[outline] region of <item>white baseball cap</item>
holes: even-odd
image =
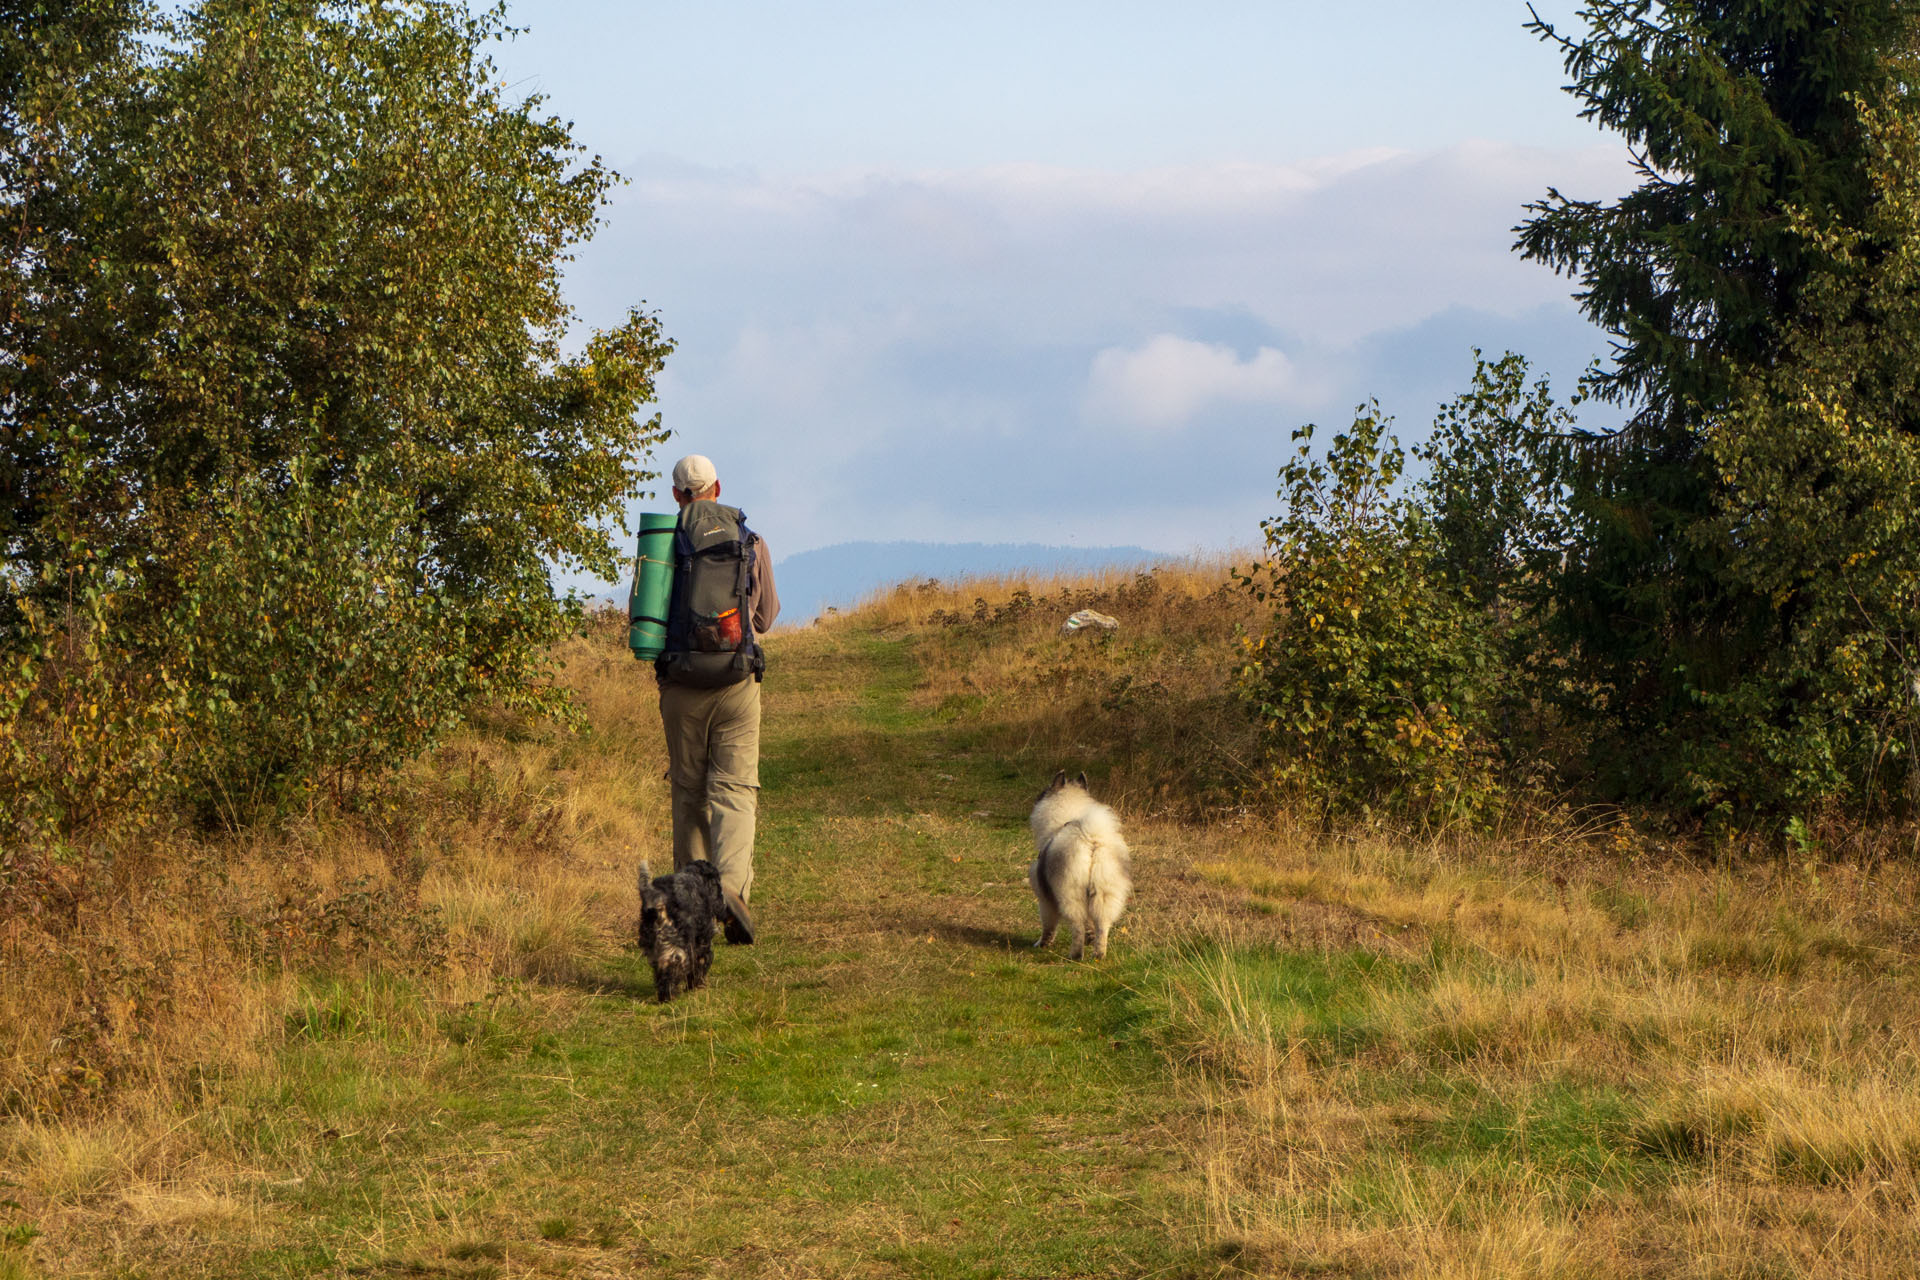
[[[675,464],[672,474],[674,488],[683,492],[697,495],[717,482],[717,472],[712,461],[703,455],[694,454],[683,457]]]

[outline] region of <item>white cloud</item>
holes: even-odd
[[[1463,304],[1514,312],[1567,297],[1567,283],[1510,252],[1523,205],[1553,185],[1574,195],[1612,196],[1632,179],[1623,149],[1608,146],[1556,152],[1472,141],[1434,153],[1359,151],[1294,165],[1236,163],[1130,172],[1024,165],[948,171],[848,172],[795,177],[643,161],[569,280],[590,318],[619,313],[638,296],[661,304],[671,333],[693,341],[693,325],[730,310],[749,322],[808,325],[872,311],[939,313],[1034,340],[1132,344],[1165,329],[1164,308],[1244,308],[1289,332],[1341,344]]]
[[[1211,408],[1223,406],[1280,405],[1297,396],[1297,380],[1293,364],[1281,350],[1264,345],[1244,361],[1231,347],[1195,341],[1164,333],[1135,348],[1109,347],[1097,353],[1092,361],[1082,405],[1085,418],[1096,425],[1116,424],[1153,429],[1182,428]]]
[[[616,197],[618,204],[677,205],[793,216],[839,207],[923,201],[1019,211],[1021,220],[1083,219],[1093,211],[1131,216],[1212,215],[1233,212],[1270,213],[1360,171],[1406,157],[1409,153],[1389,148],[1369,148],[1287,164],[1236,162],[1118,171],[1029,163],[995,165],[972,169],[899,171],[854,169],[801,175],[770,175],[743,168],[707,168],[663,158],[649,161]]]
[[[1377,394],[1407,440],[1419,437],[1437,404],[1466,386],[1472,346],[1526,351],[1566,374],[1605,345],[1574,313],[1567,281],[1512,254],[1513,226],[1550,185],[1581,197],[1609,198],[1633,181],[1620,148],[1540,149],[1471,142],[1431,152],[1354,152],[1306,165],[1227,164],[1129,172],[1027,165],[784,176],[643,160],[570,272],[567,286],[588,324],[611,324],[641,298],[656,306],[677,346],[660,386],[664,420],[678,435],[665,452],[701,451],[720,463],[729,489],[783,554],[854,538],[1123,542],[1176,549],[1255,536],[1292,428],[1307,420],[1338,426],[1358,401]],[[1160,480],[1196,442],[1236,467],[1200,515],[1176,507]]]

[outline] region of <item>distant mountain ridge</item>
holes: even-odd
[[[1090,570],[1155,563],[1171,557],[1134,546],[1079,547],[1033,544],[898,542],[852,542],[801,552],[775,561],[775,576],[782,605],[780,622],[788,625],[808,623],[829,606],[845,610],[876,591],[901,582],[933,578],[945,580],[1018,571]]]

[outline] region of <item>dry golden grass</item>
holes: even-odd
[[[1304,902],[1346,911],[1368,924],[1348,936],[1396,961],[1387,980],[1362,995],[1364,1036],[1346,1052],[1331,1044],[1313,1006],[1275,1007],[1252,992],[1268,961],[1247,947],[1217,950],[1175,982],[1175,1006],[1193,1053],[1209,1055],[1209,1206],[1222,1237],[1268,1259],[1314,1257],[1337,1269],[1396,1275],[1909,1275],[1920,1234],[1920,1043],[1910,926],[1897,904],[1914,901],[1920,874],[1907,865],[1825,868],[1820,892],[1778,865],[1719,870],[1683,860],[1635,866],[1570,846],[1558,862],[1526,866],[1498,845],[1418,849],[1377,839],[1323,846],[1273,833],[1206,847],[1198,872],[1282,913]],[[1467,1144],[1446,1159],[1393,1157],[1439,1123],[1433,1094],[1501,1100],[1511,1130],[1481,1150]],[[1569,1160],[1564,1131],[1529,1146],[1525,1128],[1570,1096],[1598,1100],[1585,1135],[1621,1167],[1610,1175]]]
[[[1039,600],[1112,599],[1136,584],[1142,573],[1157,577],[1166,596],[1173,599],[1208,596],[1226,582],[1233,565],[1246,562],[1251,552],[1231,552],[1188,557],[1174,557],[1141,564],[1071,572],[1013,572],[905,582],[872,592],[846,613],[829,613],[816,625],[841,626],[851,621],[857,626],[913,629],[939,624],[938,614],[974,617],[975,613],[1003,610],[1019,596]],[[1065,615],[1050,619],[1056,629]],[[1073,606],[1099,608],[1098,603]]]
[[[1241,633],[1258,623],[1258,612],[1229,579],[1236,556],[1218,555],[1087,575],[1001,575],[947,583],[927,581],[883,591],[849,614],[823,623],[916,635],[922,669],[915,702],[982,736],[985,744],[1043,773],[1062,766],[1096,773],[1107,797],[1131,809],[1197,816],[1238,807],[1240,794],[1258,778],[1251,724],[1232,695]],[[1062,633],[1063,621],[1082,608],[1105,613],[1120,622],[1117,631]]]
[[[919,629],[923,704],[946,708],[1032,772],[1091,760],[1104,794],[1136,817],[1135,844],[1154,850],[1142,870],[1197,906],[1184,920],[1141,904],[1132,922],[1139,944],[1185,952],[1165,984],[1171,1051],[1204,1104],[1206,1211],[1224,1251],[1251,1273],[1407,1276],[1897,1276],[1920,1272],[1920,924],[1920,869],[1903,861],[1827,862],[1654,849],[1616,818],[1581,824],[1554,814],[1515,814],[1499,836],[1411,840],[1390,831],[1322,835],[1315,824],[1171,798],[1201,795],[1256,749],[1232,711],[1233,626],[1259,626],[1247,605],[1210,592],[1224,566],[1210,566],[1137,605],[1113,640],[1058,636],[1058,619],[1083,597],[1060,580],[896,589],[836,625]],[[1316,1000],[1274,1000],[1276,966],[1293,982],[1299,956],[1377,955],[1380,968],[1345,972]],[[1156,682],[1148,714],[1126,691]],[[1079,585],[1113,599],[1122,581]],[[1475,1108],[1496,1115],[1472,1131]]]
[[[661,750],[650,681],[634,680],[632,660],[603,643],[575,641],[562,654],[593,734],[584,740],[547,726],[504,722],[460,736],[363,813],[297,820],[281,830],[216,839],[167,832],[106,853],[98,882],[75,878],[66,911],[10,916],[0,928],[0,1093],[12,1118],[0,1120],[0,1184],[47,1223],[78,1212],[131,1235],[219,1221],[230,1232],[261,1214],[247,1171],[232,1162],[243,1140],[192,1118],[199,1081],[242,1074],[269,1084],[278,1047],[315,1005],[317,978],[349,983],[355,1008],[378,1020],[396,1054],[435,1038],[434,1009],[472,1000],[503,978],[562,984],[578,978],[582,961],[628,931],[634,910],[631,872],[636,848],[665,848]],[[0,1244],[0,1276],[26,1264]],[[412,974],[405,990],[383,985],[389,973]]]

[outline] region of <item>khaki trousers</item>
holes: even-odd
[[[721,689],[695,689],[667,683],[660,686],[660,707],[669,757],[674,865],[677,869],[702,858],[712,861],[720,873],[723,888],[749,901],[753,878],[753,852],[759,784],[758,757],[761,704],[759,682],[750,679]]]

